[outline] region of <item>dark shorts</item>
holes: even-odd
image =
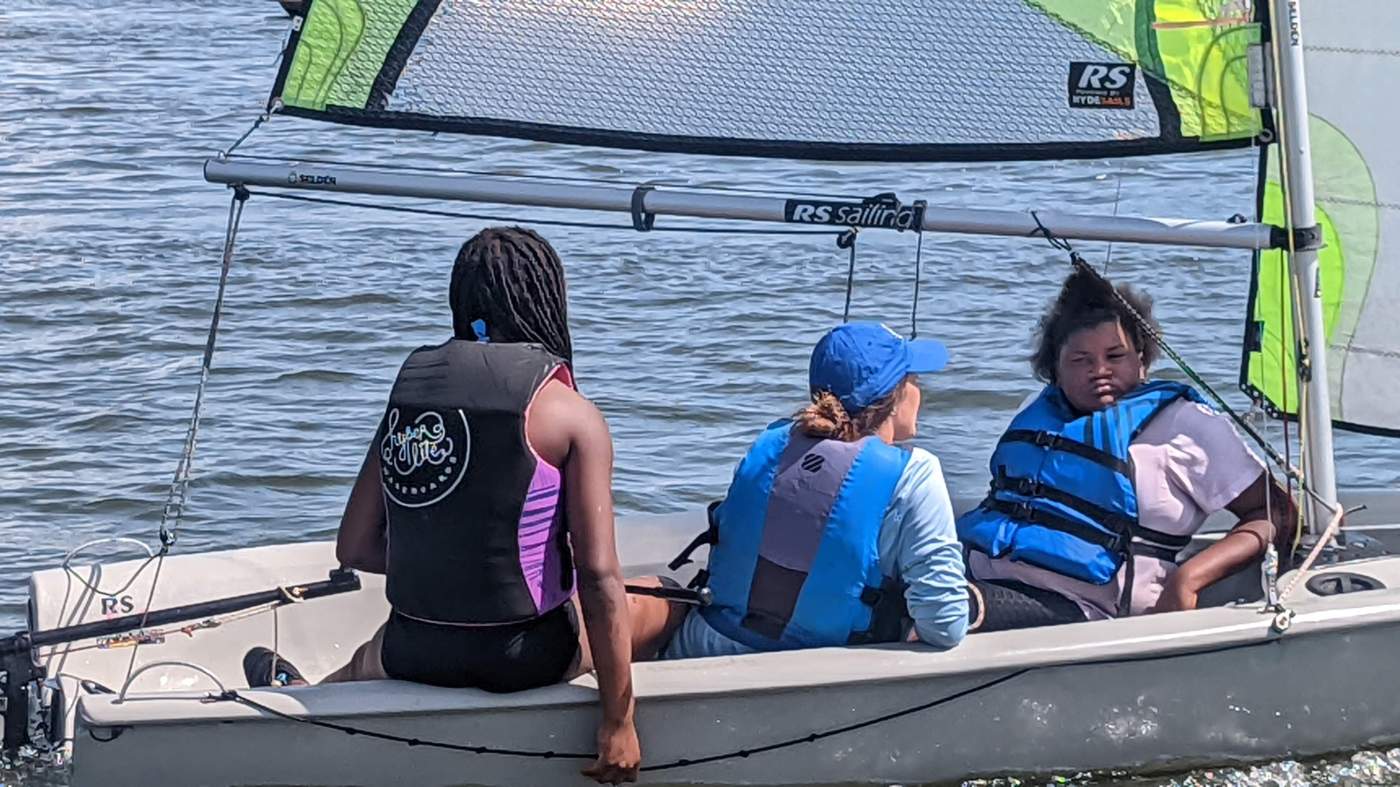
[[[520,691],[557,683],[566,677],[578,655],[578,625],[573,603],[567,602],[542,616],[524,623],[495,626],[449,626],[427,623],[392,612],[384,633],[381,654],[383,670],[390,678],[452,688],[475,688],[502,693]]]
[[[1086,617],[1076,602],[1056,593],[1014,581],[999,581],[968,580],[977,592],[970,594],[972,632],[983,632],[1016,629],[1085,621]]]

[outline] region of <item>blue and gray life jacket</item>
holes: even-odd
[[[757,649],[770,651],[894,640],[902,636],[906,614],[901,584],[881,574],[878,543],[883,518],[911,454],[872,437],[855,442],[811,438],[795,431],[789,421],[779,421],[761,434],[739,465],[724,501],[711,508],[711,527],[673,564],[677,568],[699,543],[711,543],[708,568],[698,579],[709,587],[710,602],[699,611],[709,625],[723,635]]]
[[[1138,500],[1129,445],[1158,413],[1180,398],[1203,402],[1196,390],[1178,383],[1162,381],[1143,384],[1108,408],[1080,417],[1074,412],[1058,387],[1051,385],[1014,418],[991,456],[991,491],[981,504],[957,520],[958,537],[968,546],[995,558],[1009,558],[1100,586],[1111,582],[1129,554],[1142,554],[1172,561],[1190,538],[1147,529],[1138,522]]]

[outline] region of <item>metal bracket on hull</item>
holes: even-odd
[[[354,571],[337,567],[326,580],[282,586],[270,590],[123,616],[37,632],[21,632],[0,640],[0,681],[3,685],[3,705],[0,710],[3,721],[3,743],[0,754],[13,759],[29,746],[42,751],[49,749],[51,741],[34,740],[32,729],[62,730],[63,726],[43,723],[53,704],[41,680],[45,672],[37,659],[38,648],[119,635],[152,627],[212,618],[266,605],[277,606],[359,590],[362,584]]]
[[[31,688],[39,669],[31,649],[25,648],[0,655],[0,680],[3,684],[3,703],[0,707],[3,712],[3,746],[0,751],[11,756],[30,743],[29,729]],[[28,635],[24,632],[14,635],[13,640],[27,641]]]

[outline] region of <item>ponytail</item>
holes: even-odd
[[[812,403],[796,413],[793,418],[796,428],[807,436],[819,439],[833,439],[845,442],[854,442],[875,432],[890,416],[894,410],[902,382],[891,393],[859,411],[854,416],[850,415],[837,397],[829,391],[821,391],[814,394]]]
[[[816,395],[812,403],[794,415],[795,426],[807,436],[820,439],[834,439],[846,442],[854,441],[858,436],[852,420],[839,400],[831,392],[823,391]]]

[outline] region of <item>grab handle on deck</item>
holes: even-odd
[[[114,704],[120,704],[125,702],[127,693],[130,687],[139,676],[148,671],[157,667],[167,667],[172,666],[189,668],[203,674],[212,680],[218,687],[221,693],[227,692],[226,686],[209,670],[194,663],[170,660],[147,663],[133,672],[123,685]]]

